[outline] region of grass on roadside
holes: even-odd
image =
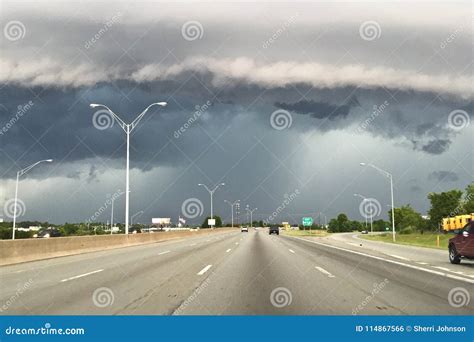
[[[306,230],[291,230],[285,231],[287,230],[281,230],[281,233],[286,235],[293,236],[308,236],[323,237],[329,235],[329,233],[325,230],[310,230],[312,231]]]
[[[447,249],[448,245],[448,240],[454,236],[451,234],[446,234],[426,233],[422,234],[418,233],[414,233],[410,234],[396,234],[396,244],[400,244],[418,246],[440,249]],[[359,237],[369,240],[386,242],[393,243],[392,238],[392,234],[388,234],[374,235],[359,235]],[[437,247],[437,238],[438,234],[440,242],[439,247]]]

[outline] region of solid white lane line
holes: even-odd
[[[290,249],[289,250],[290,252],[294,254],[296,252],[294,250]]]
[[[172,252],[168,250],[169,251],[166,251],[158,253],[158,255],[162,255]]]
[[[448,271],[453,272],[448,268],[436,266],[433,266],[433,268],[436,268],[444,271]]]
[[[393,257],[399,259],[407,261],[411,260],[409,259],[401,256],[390,254],[388,254],[388,255]]]
[[[208,271],[212,266],[213,265],[207,265],[207,266],[203,268],[200,272],[197,273],[197,275],[202,275]]]
[[[315,268],[322,273],[326,275],[330,278],[333,278],[336,277],[329,272],[321,267],[317,266]]]
[[[453,279],[462,281],[474,284],[474,280],[472,280],[458,276],[453,275],[417,266],[401,262],[372,255],[347,249],[346,248],[338,247],[322,243],[298,237],[288,236],[288,238],[301,240],[306,242],[315,244],[320,245],[324,247],[335,249],[374,259],[382,261],[389,263],[398,265],[422,271],[429,273],[438,275]]]
[[[97,270],[83,274],[75,276],[61,280],[61,282],[65,282],[76,279],[80,278],[93,274],[98,273],[103,271],[105,269],[100,269],[98,270]]]
[[[226,250],[226,253],[230,252],[232,250],[230,248]]]
[[[194,246],[198,244],[195,243],[193,243],[188,246]]]
[[[423,265],[428,265],[428,263],[424,262],[417,262],[418,264]]]

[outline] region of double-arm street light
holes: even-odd
[[[209,192],[210,196],[211,215],[211,219],[214,219],[213,212],[213,195],[216,190],[221,186],[223,186],[226,184],[224,183],[220,183],[215,186],[212,190],[207,187],[207,185],[200,183],[199,182],[198,186],[203,186]]]
[[[396,240],[395,227],[394,209],[394,204],[393,183],[393,175],[389,172],[382,169],[372,164],[360,163],[361,166],[368,166],[373,168],[388,178],[389,178],[390,182],[391,197],[391,201],[392,213],[391,212],[392,220],[392,234],[393,242],[397,241]]]
[[[16,239],[15,238],[16,223],[17,209],[18,191],[19,179],[20,177],[28,172],[37,165],[44,162],[51,162],[54,160],[50,159],[45,159],[47,160],[41,160],[23,169],[18,171],[17,174],[15,192],[14,213],[13,217],[13,221],[12,240]]]
[[[168,104],[165,102],[157,102],[150,105],[134,119],[131,123],[127,124],[116,114],[108,107],[102,104],[90,104],[91,108],[101,107],[106,109],[113,117],[126,134],[127,145],[126,166],[126,199],[125,222],[125,234],[128,234],[129,226],[129,154],[130,138],[130,134],[150,108],[156,105],[164,107]]]
[[[373,233],[373,214],[371,210],[370,215],[370,219],[371,233]],[[363,202],[365,202],[369,199],[368,198],[360,194],[354,194],[355,197],[359,197],[363,199]],[[364,213],[365,220],[366,230],[367,228],[367,217],[366,213]],[[370,202],[369,203],[370,205]]]
[[[231,207],[231,223],[232,229],[234,226],[234,205],[238,205],[240,202],[240,200],[235,200],[237,201],[232,202],[225,200],[224,201],[224,202],[229,204]]]
[[[257,210],[257,208],[251,209],[247,206],[246,209],[250,214],[250,218],[251,228],[253,227],[253,212]]]

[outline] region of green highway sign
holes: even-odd
[[[303,216],[302,221],[303,226],[312,226],[313,222],[313,218],[311,217],[304,217]]]

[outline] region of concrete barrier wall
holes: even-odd
[[[220,234],[237,229],[225,228],[212,229],[203,229],[195,231],[175,231],[135,234],[99,235],[49,238],[43,239],[28,239],[6,240],[0,240],[0,265],[6,265],[18,263],[89,252],[145,244],[167,241],[168,240],[186,238],[209,234]]]

